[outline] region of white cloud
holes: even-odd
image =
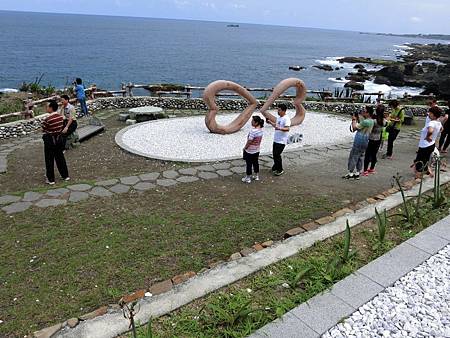
[[[421,23],[423,21],[422,18],[414,16],[412,17],[410,17],[410,21],[414,23]]]

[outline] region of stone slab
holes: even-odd
[[[199,178],[206,179],[206,180],[210,179],[214,179],[219,177],[216,173],[210,172],[200,172],[198,175]]]
[[[127,193],[130,189],[130,186],[128,185],[121,184],[117,184],[108,189],[111,191],[111,192],[119,194],[123,193]]]
[[[189,183],[194,182],[199,180],[199,178],[194,176],[182,176],[178,178],[177,177],[177,181],[183,183]]]
[[[22,199],[18,196],[8,195],[3,195],[5,196],[0,196],[0,205],[4,205],[12,203],[17,202]]]
[[[160,173],[154,172],[152,173],[148,173],[139,175],[139,178],[143,181],[154,181],[160,177]]]
[[[146,191],[155,188],[156,186],[155,184],[147,182],[140,182],[133,186],[134,189],[138,191]]]
[[[8,214],[11,214],[25,211],[26,210],[31,207],[32,203],[30,202],[16,202],[11,204],[10,204],[2,208],[2,210]]]
[[[106,180],[100,181],[95,183],[96,186],[112,186],[118,183],[120,181],[117,179],[108,179],[110,180]]]
[[[232,176],[233,174],[234,173],[229,170],[223,169],[219,169],[221,170],[217,170],[216,173],[221,176],[224,177]]]
[[[110,191],[105,188],[101,186],[97,186],[99,187],[95,187],[88,193],[91,195],[99,197],[108,197],[112,196],[112,193]]]
[[[133,185],[137,184],[140,180],[139,177],[135,176],[130,176],[128,177],[124,177],[120,178],[120,182],[123,184],[128,185]]]
[[[174,179],[178,177],[179,177],[179,173],[177,171],[173,170],[166,170],[168,171],[164,171],[162,174],[163,177],[169,179]]]
[[[356,310],[328,291],[324,293],[316,296],[305,303],[302,304],[290,312],[295,316],[300,319],[316,332],[323,335],[329,328],[334,326],[337,322],[353,313]]]
[[[202,171],[214,172],[215,170],[215,168],[211,165],[204,165],[196,167],[197,170]]]
[[[170,179],[158,179],[156,182],[156,184],[160,186],[167,187],[172,186],[177,184],[178,183],[174,180]]]
[[[222,162],[224,163],[219,163],[213,164],[213,167],[218,170],[222,170],[229,169],[231,166],[231,164],[226,162]],[[240,164],[242,164],[241,162]]]
[[[46,193],[47,196],[54,197],[59,197],[67,193],[69,193],[69,190],[65,188],[60,188],[56,189],[48,190]]]
[[[446,239],[450,241],[450,216],[448,216],[425,230],[423,231],[427,232],[431,232],[436,235],[442,238]]]
[[[280,318],[269,324],[257,331],[253,334],[248,337],[250,338],[314,338],[318,338],[321,336],[298,318],[290,312],[288,312]]]
[[[242,167],[234,167],[230,168],[231,171],[237,174],[244,174],[246,171],[246,167],[240,166]]]
[[[432,231],[426,232],[424,231],[411,238],[405,242],[409,244],[430,254],[435,254],[447,245],[448,245],[450,241],[436,235]]]
[[[69,200],[71,202],[77,202],[88,199],[89,198],[89,194],[85,192],[78,191],[74,191],[70,193]]]
[[[43,199],[33,204],[36,206],[42,208],[53,207],[63,205],[67,203],[67,200],[61,199]]]
[[[76,185],[71,185],[67,187],[69,189],[73,191],[86,191],[91,189],[92,187],[91,185],[87,184],[74,184]]]
[[[24,202],[33,202],[39,200],[43,195],[40,193],[34,192],[30,191],[32,192],[26,192],[23,197],[22,200]]]
[[[384,255],[378,258],[360,269],[359,272],[372,280],[385,287],[392,285],[397,280],[430,257],[430,254],[427,253],[405,242],[404,242]]]
[[[189,175],[193,176],[197,174],[198,170],[195,168],[185,168],[183,169],[179,169],[178,172],[183,175]]]
[[[332,287],[331,292],[333,294],[348,304],[355,308],[358,308],[370,300],[379,293],[384,290],[384,287],[376,283],[365,276],[356,272],[356,273],[350,275],[337,283]]]

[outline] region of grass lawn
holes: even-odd
[[[6,337],[23,335],[58,322],[87,313],[102,305],[116,302],[126,293],[149,286],[153,283],[186,271],[199,271],[210,263],[227,257],[232,253],[267,239],[279,238],[288,229],[342,207],[342,203],[335,198],[328,196],[302,194],[297,196],[296,192],[281,186],[273,190],[244,189],[240,194],[232,189],[242,189],[243,184],[235,184],[233,179],[216,181],[219,186],[206,182],[139,194],[127,194],[106,199],[93,199],[64,207],[39,210],[34,209],[12,216],[0,215],[2,230],[0,234],[0,319],[4,321],[0,326],[0,336]]]
[[[354,271],[383,254],[402,242],[410,238],[428,226],[448,215],[450,204],[446,203],[435,209],[429,201],[422,204],[420,221],[416,220],[413,224],[406,223],[402,217],[394,216],[388,220],[385,239],[381,242],[378,237],[379,232],[376,220],[370,220],[351,229],[350,258],[344,262],[344,233],[325,241],[320,242],[290,258],[268,267],[232,285],[194,302],[168,315],[152,320],[149,326],[138,328],[137,338],[148,338],[146,334],[150,328],[154,337],[245,337],[302,303],[325,290]],[[403,206],[397,208],[392,212],[401,213]],[[335,259],[341,256],[341,261]],[[125,336],[131,338],[132,334]]]

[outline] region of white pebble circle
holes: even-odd
[[[238,132],[228,135],[211,134],[205,126],[204,116],[193,116],[195,117],[173,118],[146,122],[129,126],[119,131],[115,138],[118,145],[125,150],[135,154],[154,159],[185,162],[209,162],[241,158],[247,135],[251,127],[250,121]],[[291,128],[290,134],[298,133],[303,134],[303,141],[299,143],[288,144],[285,151],[291,151],[304,146],[323,146],[346,142],[352,140],[352,135],[349,130],[350,119],[344,117],[323,113],[310,113],[306,114],[303,124]],[[261,147],[261,155],[270,154],[272,150],[274,128],[266,123],[264,129],[264,135]],[[236,118],[238,114],[224,114],[216,116],[218,123],[226,124]],[[290,116],[294,115],[295,111],[287,111]]]

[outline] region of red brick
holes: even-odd
[[[165,281],[157,283],[153,285],[149,288],[149,292],[153,295],[157,295],[170,291],[173,285],[171,280],[165,280]]]
[[[376,200],[384,200],[386,197],[382,194],[380,194],[374,197]]]
[[[241,255],[245,257],[246,256],[250,255],[251,253],[255,252],[255,249],[251,248],[244,248],[244,249],[240,251]]]
[[[178,275],[172,278],[172,281],[173,285],[177,285],[182,283],[186,281],[190,278],[195,276],[196,274],[195,272],[191,271],[190,271],[183,274]]]
[[[301,227],[297,227],[289,230],[284,234],[284,238],[287,239],[287,238],[295,236],[301,233],[305,232],[305,230]]]
[[[231,255],[229,260],[232,261],[236,260],[242,257],[241,253],[237,252],[238,253],[235,253]]]
[[[268,240],[270,241],[263,242],[261,245],[265,248],[272,246],[274,243],[272,240]]]
[[[258,243],[254,245],[251,247],[257,251],[260,251],[264,249],[264,247],[260,244]]]
[[[342,209],[337,211],[332,214],[335,218],[343,216],[350,213],[353,213],[353,210],[349,208],[344,208]]]
[[[335,220],[335,217],[331,216],[327,216],[320,218],[315,221],[317,223],[320,225],[324,225],[329,223]]]
[[[366,201],[371,204],[373,204],[377,202],[376,199],[372,198],[367,198]]]
[[[94,311],[84,315],[79,318],[81,320],[89,320],[106,314],[108,309],[108,307],[107,306],[103,306]]]
[[[303,228],[307,231],[311,231],[317,229],[319,226],[320,225],[315,222],[311,222],[307,223],[303,225],[302,224],[302,228]]]
[[[145,294],[146,290],[139,290],[135,292],[124,296],[122,297],[121,302],[128,303],[130,303],[136,300],[143,298]]]

